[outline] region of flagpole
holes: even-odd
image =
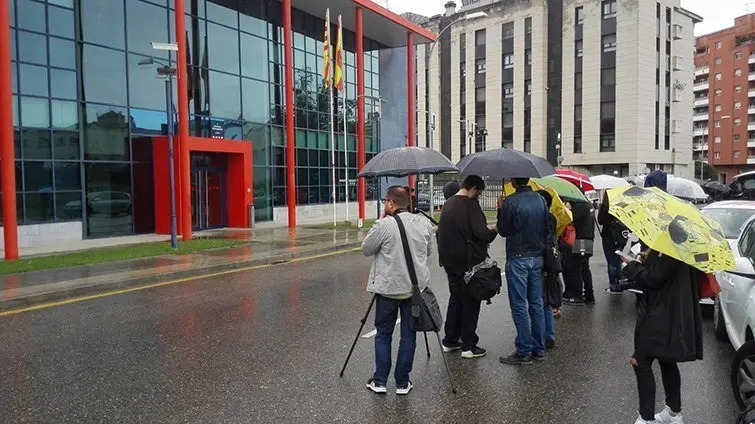
[[[326,83],[329,93],[329,106],[330,124],[331,158],[332,195],[333,203],[333,226],[337,227],[337,192],[336,177],[335,134],[334,115],[333,110],[334,106],[333,87],[331,82],[330,73],[325,77],[327,78]],[[332,50],[330,42],[330,20],[329,7],[326,12],[326,29],[328,56],[328,61],[330,61],[332,57]],[[329,66],[330,64],[325,65]]]
[[[346,172],[345,173],[345,209],[346,221],[349,222],[349,179],[348,146],[347,123],[346,93],[346,84],[341,83],[345,86],[342,94],[343,114],[344,146],[344,160]],[[342,18],[340,14],[338,18],[339,23],[338,32],[339,41],[342,43]],[[344,82],[345,80],[345,72],[341,75]]]

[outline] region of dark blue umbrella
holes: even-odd
[[[503,148],[495,150],[475,153],[464,157],[457,165],[461,175],[476,175],[498,180],[516,178],[524,178],[543,177],[556,174],[556,170],[547,160],[531,154],[510,149]]]

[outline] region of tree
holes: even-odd
[[[703,180],[706,181],[710,180],[717,181],[718,177],[717,169],[713,166],[709,164],[699,161],[695,161],[695,173],[694,178],[700,178],[701,174],[701,166],[702,168]]]

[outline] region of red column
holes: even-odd
[[[1,181],[4,243],[5,260],[11,260],[18,259],[15,180],[13,119],[12,112],[12,94],[10,40],[9,2],[3,0],[0,4],[0,105],[5,105],[0,108],[0,175]]]
[[[286,135],[286,180],[287,190],[288,224],[288,228],[295,228],[296,224],[296,202],[294,132],[294,104],[293,59],[292,27],[291,18],[291,0],[283,0],[283,17],[285,62],[284,66],[285,76],[285,87]]]
[[[183,240],[191,240],[192,236],[190,170],[189,133],[189,124],[187,66],[187,45],[185,23],[185,5],[184,0],[175,0],[175,18],[176,38],[178,46],[177,65],[178,133],[179,172],[178,184],[180,207],[177,213],[180,217],[179,221]]]
[[[413,33],[409,32],[407,38],[407,96],[408,100],[407,113],[408,114],[407,121],[407,136],[408,146],[415,146],[415,115],[416,111],[415,100],[415,84],[414,79],[415,75],[415,50]],[[415,183],[414,176],[409,176],[409,186],[414,187]]]
[[[358,172],[362,170],[365,164],[365,108],[364,97],[365,93],[364,68],[363,27],[362,20],[362,7],[356,7],[356,63],[357,85],[357,166]],[[365,182],[364,178],[359,178],[357,189],[359,215],[359,219],[365,220]]]

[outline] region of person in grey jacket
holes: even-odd
[[[409,201],[409,192],[402,186],[392,186],[387,191],[386,196],[382,201],[384,205],[384,217],[378,220],[368,233],[362,244],[362,253],[366,256],[374,256],[366,291],[376,294],[375,309],[375,325],[377,333],[375,339],[375,354],[376,370],[373,376],[367,383],[367,388],[376,393],[387,393],[386,385],[391,367],[391,352],[392,336],[400,311],[401,323],[401,334],[395,371],[396,393],[405,396],[413,388],[409,377],[412,369],[416,342],[416,334],[411,327],[411,308],[412,286],[398,226],[394,216],[398,216],[404,225],[420,290],[424,290],[430,282],[430,271],[428,265],[428,260],[432,252],[433,225],[425,216],[408,213]]]

